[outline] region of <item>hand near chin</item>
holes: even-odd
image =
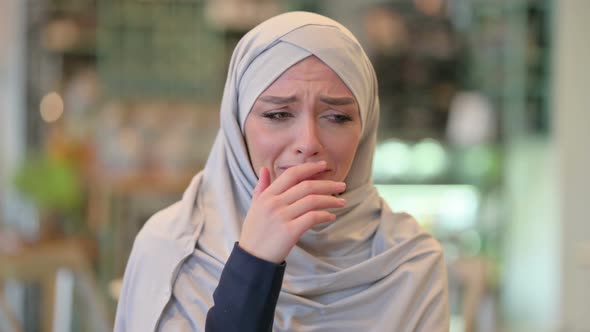
[[[269,171],[265,168],[260,169],[259,180],[254,192],[250,208],[244,222],[239,242],[240,247],[256,257],[278,264],[284,261],[290,251],[304,233],[313,226],[320,223],[334,221],[335,215],[324,209],[344,207],[345,203],[344,199],[331,196],[345,191],[345,183],[328,180],[306,180],[326,169],[326,162],[318,163],[306,163],[289,168],[284,172],[271,184]]]

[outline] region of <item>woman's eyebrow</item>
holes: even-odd
[[[344,105],[355,104],[355,99],[350,97],[331,97],[322,95],[319,99],[323,102],[328,104],[340,106]]]
[[[284,96],[279,96],[265,95],[267,96],[262,96],[260,97],[260,101],[267,103],[276,104],[287,104],[295,102],[297,99],[295,95],[282,97]]]

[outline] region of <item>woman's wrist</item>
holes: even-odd
[[[257,247],[250,245],[247,240],[239,239],[241,240],[237,242],[237,246],[242,250],[250,255],[262,260],[275,264],[280,265],[285,259],[284,257],[280,257],[275,251],[274,255],[265,252],[263,248]]]
[[[236,241],[236,247],[243,251],[245,253],[258,259],[277,265],[282,265],[286,262],[283,258],[282,260],[262,257],[264,255],[257,254],[246,248],[238,241],[237,243]]]

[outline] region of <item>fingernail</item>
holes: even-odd
[[[342,206],[344,206],[346,204],[346,200],[341,198],[339,200]]]
[[[328,164],[327,163],[326,161],[322,160],[320,161],[318,161],[317,164],[324,165]]]

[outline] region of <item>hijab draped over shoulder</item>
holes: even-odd
[[[207,311],[213,304],[212,296],[225,263],[241,232],[242,223],[247,213],[257,179],[250,162],[244,136],[244,123],[257,97],[287,69],[309,56],[317,57],[333,70],[351,90],[359,106],[362,124],[361,138],[350,172],[346,178],[347,190],[342,196],[347,202],[347,206],[336,211],[337,219],[333,222],[316,226],[305,233],[286,259],[286,271],[276,310],[273,331],[448,331],[448,315],[446,270],[440,245],[407,214],[393,212],[378,194],[371,180],[372,161],[379,115],[376,77],[372,65],[356,38],[342,25],[321,15],[302,12],[293,12],[280,15],[263,22],[244,36],[235,49],[231,59],[221,105],[220,128],[204,170],[195,177],[180,202],[158,213],[148,221],[136,239],[126,272],[121,302],[118,310],[130,310],[117,324],[134,324],[134,319],[141,320],[147,315],[165,331],[166,327],[185,326],[197,330],[203,330]],[[129,307],[151,300],[144,295],[168,286],[172,287],[164,304],[143,312]],[[153,264],[161,264],[154,272],[157,276],[146,275]]]

